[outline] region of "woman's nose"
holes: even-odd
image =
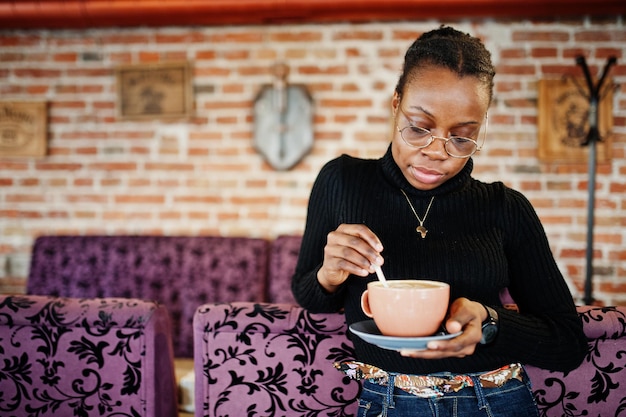
[[[446,151],[445,147],[447,140],[444,138],[432,135],[432,139],[430,144],[424,148],[421,149],[423,153],[431,158],[436,159],[447,159],[449,156]]]

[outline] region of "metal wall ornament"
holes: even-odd
[[[263,86],[254,101],[254,146],[275,170],[288,170],[298,163],[311,149],[313,145],[313,101],[306,87],[301,85],[288,85],[287,80],[289,68],[285,63],[278,63],[271,69],[274,76],[273,84]]]

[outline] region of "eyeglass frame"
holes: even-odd
[[[488,114],[485,114],[485,119],[483,135],[483,139],[481,145],[478,144],[477,140],[462,136],[458,136],[444,137],[433,135],[430,130],[419,126],[413,125],[409,117],[402,109],[398,104],[398,108],[410,125],[400,128],[396,120],[396,128],[404,143],[408,146],[415,149],[424,149],[431,145],[435,139],[444,140],[444,149],[447,155],[454,158],[463,159],[471,157],[477,152],[481,150],[486,140],[488,124]],[[448,151],[447,146],[448,142],[454,138],[459,138],[473,142],[476,146],[474,150],[468,155],[463,156],[453,155]],[[423,130],[425,133],[431,135],[428,141],[425,145],[417,146],[410,143],[405,139],[402,132],[408,128],[411,128]]]

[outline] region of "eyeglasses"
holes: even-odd
[[[404,142],[409,146],[418,149],[422,149],[427,147],[436,139],[443,140],[446,153],[450,156],[456,158],[468,158],[481,149],[476,140],[470,138],[458,136],[452,136],[448,138],[432,135],[430,130],[422,127],[412,125],[409,118],[399,105],[399,109],[409,123],[408,127],[400,128],[396,123],[396,128],[400,134]],[[484,144],[486,137],[487,126],[488,118],[485,114],[485,125],[483,131],[483,137],[482,144]]]

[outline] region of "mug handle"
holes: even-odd
[[[367,288],[363,293],[361,297],[361,307],[365,315],[370,318],[374,318],[370,308],[369,303],[369,294]]]

